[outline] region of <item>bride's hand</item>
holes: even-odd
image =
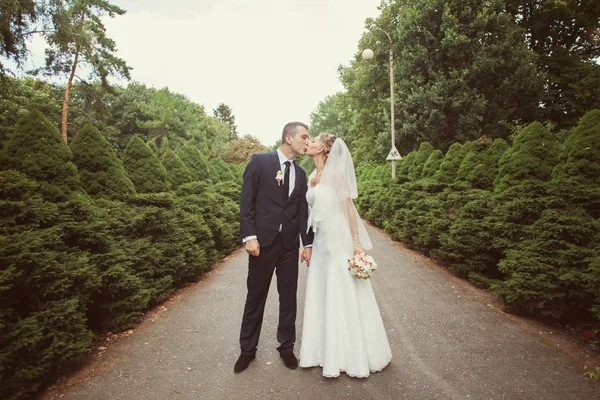
[[[366,250],[362,248],[358,248],[354,250],[354,255],[361,255],[366,256],[367,254]]]
[[[312,247],[305,247],[302,252],[301,257],[301,261],[306,263],[306,266],[309,267],[310,265],[310,261],[312,254]]]

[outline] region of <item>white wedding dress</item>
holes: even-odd
[[[327,184],[333,180],[325,179],[325,174],[317,186],[309,189],[306,195],[310,208],[309,224],[315,233],[312,254],[308,273],[300,353],[300,367],[310,367],[321,366],[324,377],[338,377],[341,371],[352,377],[368,377],[370,373],[380,371],[388,365],[392,357],[391,351],[378,306],[371,285],[371,281],[353,278],[348,269],[348,260],[354,256],[354,243],[349,220],[345,196],[354,197],[344,192],[341,197],[339,187],[349,188],[346,181],[336,168],[335,179],[336,184]],[[367,250],[371,247],[370,240],[356,213],[361,246]],[[342,139],[337,139],[332,148],[332,154],[336,145]],[[348,152],[342,141],[344,149],[338,150]],[[352,205],[351,213],[356,211]],[[378,279],[376,273],[372,279]],[[351,174],[355,174],[352,166]],[[335,187],[341,182],[342,186]]]

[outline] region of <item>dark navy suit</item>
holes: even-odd
[[[243,355],[253,355],[256,351],[261,329],[265,305],[273,272],[276,271],[280,306],[277,338],[280,343],[278,349],[280,353],[292,352],[295,340],[296,300],[298,273],[299,235],[304,246],[312,244],[313,236],[312,231],[307,233],[308,206],[306,201],[307,181],[305,171],[294,163],[295,179],[294,188],[286,202],[281,185],[276,180],[277,172],[281,170],[279,157],[276,152],[253,154],[244,173],[240,205],[241,239],[256,235],[260,246],[259,257],[249,256],[249,263],[247,285],[248,290],[240,334],[240,346]]]

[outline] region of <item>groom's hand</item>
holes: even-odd
[[[312,254],[312,247],[305,247],[302,252],[301,256],[301,260],[302,262],[306,262],[307,266],[307,268],[310,264],[310,262]]]
[[[258,257],[260,252],[260,245],[257,239],[250,239],[252,240],[248,240],[245,244],[245,246],[247,253],[253,256]]]

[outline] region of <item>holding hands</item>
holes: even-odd
[[[306,264],[307,268],[310,264],[310,260],[312,255],[312,247],[305,247],[302,252],[301,255],[301,262],[306,262],[307,266]]]

